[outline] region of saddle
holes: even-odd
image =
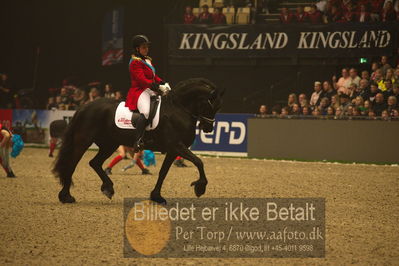
[[[138,110],[132,111],[125,107],[125,102],[121,102],[118,106],[115,113],[115,123],[118,128],[125,129],[135,129],[135,125],[138,118],[140,114]],[[161,96],[151,96],[150,107],[150,111],[148,120],[148,124],[146,127],[146,131],[152,130],[156,128],[159,123],[159,116],[161,101]]]

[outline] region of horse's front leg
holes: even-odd
[[[156,184],[152,192],[151,191],[150,199],[153,201],[158,202],[156,203],[166,204],[166,200],[161,196],[161,190],[163,182],[169,170],[169,169],[176,157],[176,153],[168,152],[166,155],[159,173],[158,179]]]
[[[208,182],[204,171],[204,168],[202,160],[194,154],[182,143],[178,143],[180,144],[177,147],[177,152],[179,155],[193,163],[197,168],[199,172],[199,179],[193,182],[192,182],[191,186],[194,186],[194,190],[197,197],[201,196],[205,193]]]

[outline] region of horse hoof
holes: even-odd
[[[166,205],[167,203],[167,202],[162,196],[153,194],[152,192],[150,197],[151,201],[153,201],[159,204],[161,204]]]
[[[58,198],[59,196],[59,201],[62,203],[75,203],[76,201],[74,197],[69,194],[62,194],[60,191]]]
[[[203,182],[203,181],[198,180],[193,182],[192,181],[191,186],[194,186],[194,191],[197,197],[198,197],[202,196],[205,192],[206,190],[207,182]]]
[[[114,191],[112,187],[107,187],[103,185],[101,188],[102,193],[107,197],[110,199],[112,199],[113,195],[114,195]]]

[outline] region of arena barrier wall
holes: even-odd
[[[399,142],[396,140],[399,132],[399,122],[391,121],[333,120],[308,120],[286,119],[248,119],[248,157],[276,159],[313,160],[320,160],[354,162],[381,163],[399,163]]]
[[[209,133],[205,133],[197,128],[195,140],[191,148],[195,153],[204,154],[230,156],[247,156],[247,118],[255,116],[251,114],[217,114],[215,118],[215,124],[214,131]],[[76,111],[46,110],[24,110],[20,109],[12,110],[0,110],[0,122],[6,125],[12,125],[13,130],[17,132],[22,132],[22,136],[24,140],[28,145],[47,146],[49,139],[49,126],[52,121],[60,119],[65,119],[68,123]],[[97,148],[94,144],[91,148]]]
[[[216,114],[214,129],[211,133],[205,133],[197,128],[196,133],[196,137],[194,143],[190,148],[197,153],[234,156],[247,156],[247,119],[255,116],[252,114]]]

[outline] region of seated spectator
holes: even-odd
[[[383,74],[381,69],[379,69],[375,71],[375,76],[374,83],[376,83],[378,87],[381,91],[385,91],[386,90],[385,83],[383,78]]]
[[[381,13],[380,18],[381,21],[384,22],[394,21],[397,19],[397,15],[394,9],[393,4],[391,1],[386,1]]]
[[[377,93],[377,94],[373,103],[373,110],[376,116],[381,116],[382,111],[388,108],[385,102],[384,101],[384,97],[382,93]]]
[[[191,6],[187,6],[185,9],[185,13],[183,19],[183,23],[186,24],[195,24],[197,22],[197,18],[193,13],[192,7]]]
[[[310,10],[308,13],[308,16],[310,23],[315,24],[320,24],[322,21],[322,16],[320,11],[318,11],[316,5],[312,4],[314,5],[311,5]]]
[[[375,119],[376,117],[376,115],[374,111],[373,110],[369,110],[368,115],[369,119]]]
[[[315,117],[322,115],[319,107],[315,107],[313,111],[312,112],[312,116],[316,116]]]
[[[345,115],[349,117],[353,116],[353,112],[354,108],[351,104],[349,104],[347,109]]]
[[[212,20],[213,24],[227,24],[226,17],[223,13],[223,12],[222,8],[218,7],[220,8],[215,8],[215,11],[213,15],[212,16]]]
[[[339,119],[343,117],[344,115],[343,111],[341,107],[338,107],[335,111],[335,117],[333,118],[338,119]]]
[[[370,80],[370,76],[369,71],[365,70],[364,69],[361,73],[361,79],[364,79],[368,81]]]
[[[327,23],[342,22],[343,22],[343,15],[341,11],[339,10],[338,6],[334,5],[332,5],[331,9],[327,13],[326,15]]]
[[[59,96],[56,96],[55,100],[56,108],[59,109],[59,108],[62,103],[62,101],[61,96],[57,95]]]
[[[360,96],[364,99],[367,99],[369,95],[370,90],[369,87],[369,83],[367,79],[361,79],[360,82],[360,84],[358,88],[358,92],[356,96]]]
[[[266,105],[261,105],[259,108],[259,113],[256,114],[256,117],[260,118],[264,118],[267,117],[267,109]]]
[[[323,84],[323,90],[322,97],[326,97],[330,100],[333,95],[337,94],[336,92],[329,81],[324,81]]]
[[[71,99],[67,89],[64,87],[62,87],[59,95],[61,98],[61,104],[64,104],[66,108],[67,110],[70,103],[71,103]]]
[[[300,115],[301,113],[301,109],[299,105],[300,104],[295,103],[294,105],[293,103],[291,114],[294,115]]]
[[[310,103],[311,106],[315,106],[319,105],[321,99],[320,95],[322,94],[321,86],[321,82],[317,81],[314,84],[314,91],[311,96]]]
[[[364,108],[364,101],[362,97],[361,96],[357,96],[352,102],[356,108],[360,108],[360,109]]]
[[[118,102],[123,101],[123,93],[120,91],[116,91],[115,94],[115,100],[120,101]]]
[[[394,111],[393,110],[398,108],[397,99],[395,96],[389,96],[387,102],[387,109],[390,114]]]
[[[371,66],[372,73],[371,74],[370,78],[371,80],[375,80],[375,76],[376,72],[380,67],[379,62],[373,62]]]
[[[89,98],[86,103],[92,102],[97,99],[101,98],[98,90],[96,87],[92,87],[94,88],[91,88],[89,94]]]
[[[85,91],[82,90],[78,88],[76,88],[72,96],[72,102],[73,110],[76,110],[86,102],[86,95]]]
[[[375,98],[378,93],[381,93],[381,90],[379,89],[377,84],[376,83],[372,83],[370,86],[370,90],[367,101],[374,102]]]
[[[356,17],[353,6],[351,2],[349,2],[346,6],[345,10],[343,14],[343,22],[351,22],[355,21]]]
[[[302,115],[307,116],[310,114],[310,111],[308,106],[304,106],[302,109]]]
[[[388,57],[386,56],[381,56],[381,60],[380,63],[381,67],[379,68],[382,70],[382,74],[385,78],[386,73],[388,69],[392,68],[388,62]]]
[[[280,106],[276,105],[274,107],[273,105],[272,112],[273,117],[274,116],[278,116],[280,113]]]
[[[346,94],[342,94],[338,97],[340,98],[340,103],[341,103],[340,107],[344,115],[347,115],[350,104],[351,106],[349,96]]]
[[[302,108],[308,105],[307,96],[303,93],[299,95],[298,100],[300,107]]]
[[[336,90],[337,90],[338,94],[342,94],[342,93],[346,94],[350,94],[349,93],[348,89],[351,83],[351,78],[349,75],[348,69],[347,68],[343,68],[341,72],[342,77],[337,81],[336,76],[333,76],[333,85]]]
[[[357,85],[358,87],[359,85],[359,83],[361,79],[360,78],[357,73],[357,70],[354,68],[352,68],[349,70],[349,74],[351,81],[350,83],[352,84],[353,83]]]
[[[329,106],[330,103],[328,98],[326,97],[325,97],[320,100],[320,106],[319,104],[318,108],[320,111],[321,115],[325,115],[327,114],[327,110]]]
[[[383,8],[383,7],[385,0],[373,0],[369,2],[371,6],[371,13],[370,15],[373,21],[379,21],[380,19],[380,14]]]
[[[198,22],[201,24],[211,24],[212,22],[212,16],[209,12],[209,8],[208,5],[203,5],[202,7],[202,11],[199,15],[198,18]]]
[[[290,24],[293,20],[293,16],[289,10],[287,9],[289,8],[284,7],[282,8],[281,9],[280,18],[280,22],[283,24]]]
[[[399,81],[399,65],[398,65],[394,72],[394,79],[397,81]]]
[[[292,108],[294,104],[297,104],[297,97],[295,93],[290,93],[292,94],[289,94],[288,98],[287,105],[290,109],[291,112],[292,110]]]
[[[107,98],[114,98],[115,96],[115,95],[113,91],[112,85],[110,84],[105,84],[104,91],[104,97]]]
[[[372,105],[371,101],[367,100],[365,101],[364,102],[364,108],[368,110],[371,109],[372,109]]]
[[[339,96],[336,94],[337,95],[333,95],[331,98],[331,102],[330,106],[332,106],[335,110],[341,105],[340,102]]]
[[[335,109],[331,106],[330,105],[327,109],[327,116],[332,117],[335,115]]]
[[[280,117],[283,118],[289,115],[289,108],[287,107],[283,107],[281,111]]]
[[[355,20],[357,22],[369,22],[371,21],[371,17],[369,12],[367,11],[367,7],[365,3],[363,3],[359,5],[359,12],[356,13]]]
[[[391,115],[393,118],[398,119],[399,117],[399,109],[393,109]]]
[[[305,11],[304,13],[304,8],[302,6],[298,6],[296,9],[296,13],[294,14],[293,21],[295,21],[297,23],[303,23],[308,22],[308,15]]]
[[[359,87],[355,84],[353,83],[351,87],[352,87],[351,91],[350,98],[352,101],[357,97],[359,97],[357,96],[363,97],[364,93],[365,94],[363,89],[359,85]]]
[[[392,85],[394,83],[396,82],[396,81],[394,73],[394,70],[391,68],[390,68],[386,70],[385,80],[390,80]]]
[[[399,98],[399,83],[394,83],[392,87],[392,90],[387,92],[386,93],[387,97],[391,96],[395,96],[398,100]]]
[[[386,121],[390,119],[390,116],[388,110],[383,110],[381,114],[382,121],[383,120],[385,120]]]
[[[49,97],[48,100],[48,102],[46,106],[46,109],[49,110],[57,109],[58,107],[57,103],[55,102],[55,98],[53,97]]]

